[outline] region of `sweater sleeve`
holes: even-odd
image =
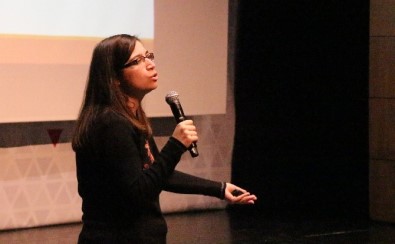
[[[173,192],[177,193],[190,194],[200,194],[219,198],[224,200],[224,196],[226,183],[224,182],[213,181],[188,174],[175,170],[171,176],[167,180],[164,190]]]

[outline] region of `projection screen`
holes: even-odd
[[[172,116],[164,98],[168,91],[173,90],[178,92],[185,111],[190,115],[215,114],[225,113],[226,96],[227,62],[228,2],[224,0],[187,0],[115,0],[111,1],[97,0],[38,0],[32,1],[15,0],[0,2],[0,123],[39,121],[54,121],[75,120],[82,101],[92,51],[96,43],[105,37],[115,34],[124,33],[140,36],[146,48],[155,52],[155,61],[159,75],[159,88],[145,98],[144,106],[149,117]]]

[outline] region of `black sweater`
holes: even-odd
[[[181,156],[186,150],[185,146],[175,139],[171,137],[160,152],[152,138],[147,139],[137,130],[132,125],[127,119],[111,111],[107,111],[98,117],[88,136],[88,143],[83,147],[76,150],[77,175],[78,183],[78,191],[83,201],[82,206],[84,227],[80,236],[80,243],[87,243],[82,240],[103,241],[99,243],[108,243],[103,240],[110,238],[109,244],[114,241],[128,243],[127,239],[133,240],[140,243],[148,243],[144,238],[148,236],[156,243],[163,241],[167,232],[167,227],[159,206],[159,195],[162,190],[190,194],[201,194],[215,197],[223,198],[223,183],[204,179],[174,170]]]

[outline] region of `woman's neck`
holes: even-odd
[[[128,97],[128,99],[127,104],[134,114],[136,115],[138,109],[140,105],[140,100],[136,98],[132,97]]]

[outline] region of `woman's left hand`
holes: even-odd
[[[233,204],[254,204],[257,199],[257,198],[255,195],[251,194],[244,189],[241,188],[231,183],[226,183],[225,194],[225,198],[228,203]],[[238,195],[234,195],[231,193],[235,191],[236,190],[242,193]]]

